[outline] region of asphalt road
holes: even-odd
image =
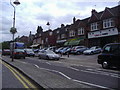
[[[42,88],[37,85],[31,80],[16,69],[10,65],[0,60],[0,65],[2,65],[2,89],[17,89],[15,90],[21,89],[25,89],[26,87],[26,89],[30,88],[34,88],[34,89],[38,90],[38,88]]]
[[[77,59],[77,56],[76,59],[74,57],[74,56],[68,59],[67,58],[63,59],[61,59],[58,61],[52,61],[40,59],[37,58],[39,57],[26,57],[26,59],[18,59],[18,61],[22,62],[27,64],[28,63],[33,65],[37,67],[36,68],[42,69],[46,71],[51,72],[55,74],[60,75],[60,76],[68,79],[74,81],[72,82],[76,82],[88,85],[99,88],[114,89],[120,89],[119,83],[120,81],[120,72],[118,71],[111,70],[107,70],[100,68],[100,67],[96,62],[96,57],[98,56],[93,55],[95,56],[87,56],[85,60],[85,56],[82,56]],[[87,62],[87,64],[83,64],[85,63]],[[75,63],[75,64],[73,63],[74,61]],[[92,64],[90,63],[93,62]],[[74,60],[72,60],[73,58]],[[79,63],[78,61],[79,59]]]
[[[108,70],[104,70],[99,68],[89,67],[80,66],[68,65],[60,64],[59,66],[59,62],[57,65],[56,62],[58,61],[51,61],[51,62],[46,60],[38,59],[36,56],[35,58],[31,57],[28,57],[22,62],[34,64],[37,68],[42,68],[40,69],[48,70],[48,71],[62,76],[63,77],[67,78],[68,79],[72,79],[74,81],[90,85],[101,88],[106,88],[111,89],[118,88],[120,89],[119,85],[118,85],[120,81],[120,77],[119,75],[120,73],[118,72],[113,72]],[[53,63],[54,62],[56,63]]]
[[[2,88],[25,88],[22,84],[14,75],[8,68],[3,65],[2,66]],[[0,62],[0,64],[1,64],[1,63]]]

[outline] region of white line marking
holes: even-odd
[[[76,71],[78,71],[80,70],[72,67],[67,67]]]
[[[43,68],[38,67],[41,69],[45,69],[44,70],[55,72],[58,73],[68,79],[72,79],[71,78],[61,72],[54,70]],[[36,64],[35,66],[37,67]]]
[[[37,68],[40,68],[38,65],[34,64]]]
[[[115,90],[107,87],[94,84],[86,82],[73,79],[72,80],[76,82],[77,82],[88,85],[96,87],[103,88],[111,90]]]
[[[61,72],[54,70],[44,68],[40,68],[38,65],[34,64],[37,68],[38,66],[40,70],[41,69],[54,72],[58,73],[66,78],[70,80],[72,80],[76,82],[77,82],[88,85],[101,88],[105,88],[111,90],[115,90],[107,87],[106,87],[94,84],[86,82],[73,79]]]
[[[48,62],[47,62],[46,63],[50,65],[52,64]]]
[[[107,75],[112,77],[115,77],[115,78],[120,78],[120,75],[114,73],[110,73],[110,72],[104,72],[104,71],[94,70],[94,69],[86,69],[86,70],[89,70],[88,72],[90,71],[91,72],[91,71],[94,71],[97,74],[97,73],[102,75]],[[87,72],[87,71],[86,71]]]
[[[61,72],[58,73],[70,80],[71,78]]]

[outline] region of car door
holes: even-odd
[[[118,65],[120,62],[119,58],[120,60],[120,44],[118,45],[119,44],[115,44],[111,46],[111,61],[113,65]]]
[[[108,45],[104,47],[103,49],[102,56],[102,60],[104,61],[108,61],[106,62],[111,63],[111,55],[112,57],[111,51],[111,47],[112,46]]]

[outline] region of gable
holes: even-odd
[[[109,18],[114,16],[114,15],[111,11],[110,9],[106,8],[100,18],[100,19],[104,19]]]
[[[92,15],[89,20],[88,22],[94,22],[99,20],[96,14],[92,14]]]

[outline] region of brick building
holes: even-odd
[[[80,19],[76,20],[75,16],[73,19],[73,23],[69,25],[67,25],[61,24],[61,27],[54,30],[50,30],[43,32],[43,30],[38,30],[36,34],[34,39],[33,44],[39,44],[43,47],[48,46],[67,46],[84,45],[90,47],[96,45],[103,47],[105,44],[109,43],[120,42],[120,5],[117,6],[112,8],[110,8],[106,7],[104,11],[98,12],[94,9],[91,12],[91,16],[81,20]]]

